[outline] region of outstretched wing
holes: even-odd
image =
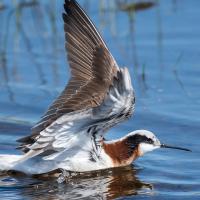
[[[106,95],[113,80],[117,73],[118,69],[116,62],[110,53],[103,40],[93,24],[89,18],[75,0],[66,0],[64,6],[65,12],[63,13],[64,27],[66,42],[66,50],[68,54],[68,60],[71,71],[71,78],[67,86],[58,98],[54,101],[42,118],[32,129],[32,134],[17,141],[23,142],[22,147],[27,144],[32,144],[40,132],[61,116],[74,111],[96,107],[100,105]]]
[[[121,69],[117,66],[116,62],[110,53],[103,40],[90,20],[75,0],[65,0],[65,12],[63,16],[65,26],[66,44],[66,49],[68,53],[68,59],[71,71],[71,78],[68,84],[62,93],[50,107],[46,113],[38,123],[33,127],[31,135],[17,141],[22,143],[19,147],[22,151],[26,152],[24,159],[30,158],[39,154],[48,159],[63,159],[63,156],[76,154],[82,149],[87,152],[91,148],[91,141],[95,141],[92,137],[101,136],[109,128],[131,116],[133,109],[135,99],[129,73],[127,69]],[[68,154],[62,153],[68,151]],[[90,141],[89,146],[87,141]]]
[[[68,61],[70,66],[71,72],[71,78],[67,86],[62,93],[55,102],[51,105],[46,113],[41,120],[32,130],[33,134],[39,132],[49,125],[58,118],[64,114],[75,111],[89,108],[94,107],[100,105],[113,81],[113,77],[116,75],[118,68],[116,63],[98,32],[93,24],[76,1],[72,0],[66,0],[64,5],[65,11],[63,14],[64,26],[66,42],[66,50],[68,54]]]

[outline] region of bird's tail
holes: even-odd
[[[11,170],[16,163],[17,161],[21,159],[23,155],[12,155],[4,154],[0,154],[0,171],[4,171]]]

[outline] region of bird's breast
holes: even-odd
[[[128,148],[130,147],[126,145],[125,141],[121,140],[118,141],[109,143],[102,142],[102,147],[106,154],[111,158],[113,165],[113,167],[116,167],[130,165],[139,155],[139,153],[138,148],[134,149],[135,150]]]

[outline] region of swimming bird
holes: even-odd
[[[83,172],[130,165],[134,160],[148,152],[160,148],[171,148],[189,151],[188,149],[170,146],[161,143],[157,137],[152,132],[145,130],[137,130],[130,133],[118,140],[108,141],[104,139],[105,133],[111,128],[117,124],[131,117],[133,113],[135,105],[135,96],[128,69],[119,67],[104,41],[92,22],[78,3],[74,0],[65,0],[63,17],[67,56],[71,72],[71,77],[67,85],[61,94],[51,105],[38,123],[32,129],[32,134],[18,140],[22,144],[17,148],[22,150],[23,155],[0,155],[0,169],[11,169],[30,174],[37,174],[46,173],[58,169],[79,172]]]

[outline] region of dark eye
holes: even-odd
[[[152,139],[148,138],[147,141],[147,143],[152,144],[153,144],[153,143]]]

